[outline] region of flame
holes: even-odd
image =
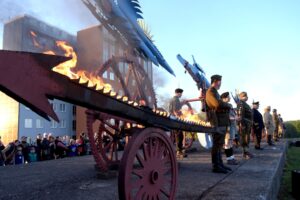
[[[42,52],[45,54],[51,55],[55,55],[55,52],[50,50],[48,51]]]
[[[40,47],[40,45],[37,41],[37,35],[34,31],[30,31],[30,33],[32,37],[33,45],[36,47]]]
[[[56,44],[58,48],[64,51],[64,56],[69,57],[71,57],[71,59],[65,62],[60,64],[52,69],[54,71],[70,78],[71,79],[79,79],[79,83],[84,84],[88,84],[88,87],[95,87],[96,90],[103,90],[103,93],[108,94],[109,92],[111,96],[116,96],[116,94],[113,90],[112,86],[109,84],[103,82],[102,78],[98,76],[88,72],[84,70],[80,70],[76,71],[77,59],[77,55],[72,46],[65,41],[56,41]],[[40,44],[39,44],[37,40],[38,36],[34,31],[30,31],[31,37],[32,35],[33,44],[37,47],[42,48]],[[56,55],[54,51],[50,50],[49,50],[42,52],[45,54]]]
[[[188,108],[182,107],[184,108],[180,111],[182,111],[182,115],[180,117],[181,120],[183,120],[188,123],[196,123],[198,125],[209,127],[211,126],[210,123],[204,120],[200,117],[200,114],[195,112],[195,110]]]

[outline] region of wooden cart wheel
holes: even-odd
[[[112,116],[89,110],[86,111],[87,119],[87,126],[88,134],[90,141],[92,153],[95,159],[96,163],[98,167],[101,171],[106,171],[112,167],[119,165],[121,158],[122,153],[119,152],[119,148],[120,142],[123,138],[121,131],[120,126],[121,120],[124,125],[127,121],[116,119],[112,119],[111,120]]]
[[[99,119],[100,122],[98,131],[96,133],[96,142],[99,153],[101,154],[103,158],[110,166],[119,164],[121,156],[119,155],[118,151],[120,147],[122,138],[123,138],[120,131],[120,120],[110,119]]]
[[[168,136],[161,129],[153,128],[147,128],[136,134],[132,137],[125,151],[120,165],[118,185],[119,193],[119,198],[123,200],[142,200],[153,199],[157,200],[166,199],[175,199],[178,172],[174,147]]]

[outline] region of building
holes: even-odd
[[[116,92],[120,95],[125,95],[124,85],[122,85],[120,80],[124,81],[126,89],[128,90],[133,100],[137,100],[142,96],[147,99],[148,105],[151,107],[155,106],[155,95],[153,89],[153,70],[151,61],[141,56],[138,57],[137,60],[143,70],[132,70],[130,64],[124,62],[120,62],[113,66],[111,65],[104,70],[102,70],[103,64],[110,60],[111,58],[124,56],[127,54],[126,47],[123,46],[101,25],[82,30],[77,33],[78,68],[86,70],[90,72],[96,72],[98,71],[104,82],[110,84],[115,92]],[[86,120],[81,120],[85,118],[85,108],[77,107],[76,112],[77,113],[76,120],[76,131],[77,135],[82,132],[86,132]],[[139,94],[144,92],[144,95]],[[147,85],[145,79],[147,79]]]
[[[23,105],[6,96],[5,94],[1,93],[0,96],[1,110],[1,118],[6,118],[6,120],[1,122],[0,134],[3,138],[3,142],[7,143],[23,136],[27,136],[33,138],[35,138],[37,134],[47,132],[57,136],[68,135],[73,135],[75,132],[75,126],[74,122],[75,116],[75,110],[73,105],[62,101],[57,100],[49,101],[53,106],[54,110],[61,121],[58,123],[52,120],[48,121],[39,116]],[[71,35],[64,31],[47,24],[32,17],[26,15],[15,18],[4,24],[3,45],[3,49],[7,50],[24,51],[41,53],[50,50],[63,55],[63,52],[56,45],[56,40],[62,40],[66,41],[74,46],[76,45],[76,37]]]
[[[130,63],[122,62],[117,63],[117,67],[108,66],[104,71],[102,68],[103,64],[108,61],[114,56],[125,56],[127,53],[126,48],[119,44],[117,40],[111,36],[103,26],[97,26],[78,31],[77,36],[71,35],[64,31],[29,16],[20,16],[6,23],[4,27],[3,48],[7,50],[37,52],[39,53],[51,50],[60,55],[66,53],[56,46],[56,40],[62,40],[67,42],[75,49],[78,59],[77,68],[92,72],[103,71],[97,75],[102,77],[104,82],[111,84],[115,92],[121,95],[125,94],[124,87],[128,90],[133,99],[137,100],[141,98],[146,100],[149,106],[153,107],[156,103],[153,87],[153,75],[152,62],[141,56],[136,57],[139,64],[138,70],[134,70]],[[47,121],[31,111],[30,109],[8,97],[4,94],[0,92],[0,110],[0,134],[6,143],[18,138],[24,135],[33,138],[39,133],[52,133],[57,136],[78,134],[82,132],[86,132],[86,123],[85,108],[83,108],[57,100],[51,101],[54,110],[60,120],[60,124],[53,121]],[[122,85],[120,80],[123,80],[124,84]]]

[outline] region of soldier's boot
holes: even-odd
[[[217,155],[218,161],[221,167],[228,171],[232,171],[232,169],[231,168],[224,165],[223,162],[222,157],[221,150],[218,151],[218,157]]]
[[[272,141],[272,136],[270,135],[267,136],[268,142],[268,143],[270,146],[274,146],[273,142]]]
[[[227,170],[222,167],[221,166],[219,162],[218,155],[217,153],[213,154],[212,155],[212,161],[213,167],[212,172],[215,173],[220,173],[227,174],[228,172]]]

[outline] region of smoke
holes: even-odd
[[[6,22],[18,16],[26,14],[32,16],[48,23],[57,27],[68,31],[69,33],[74,34],[79,30],[95,25],[100,24],[93,16],[90,12],[82,2],[81,0],[45,0],[41,1],[33,0],[0,0],[0,36],[2,40],[3,24]]]

